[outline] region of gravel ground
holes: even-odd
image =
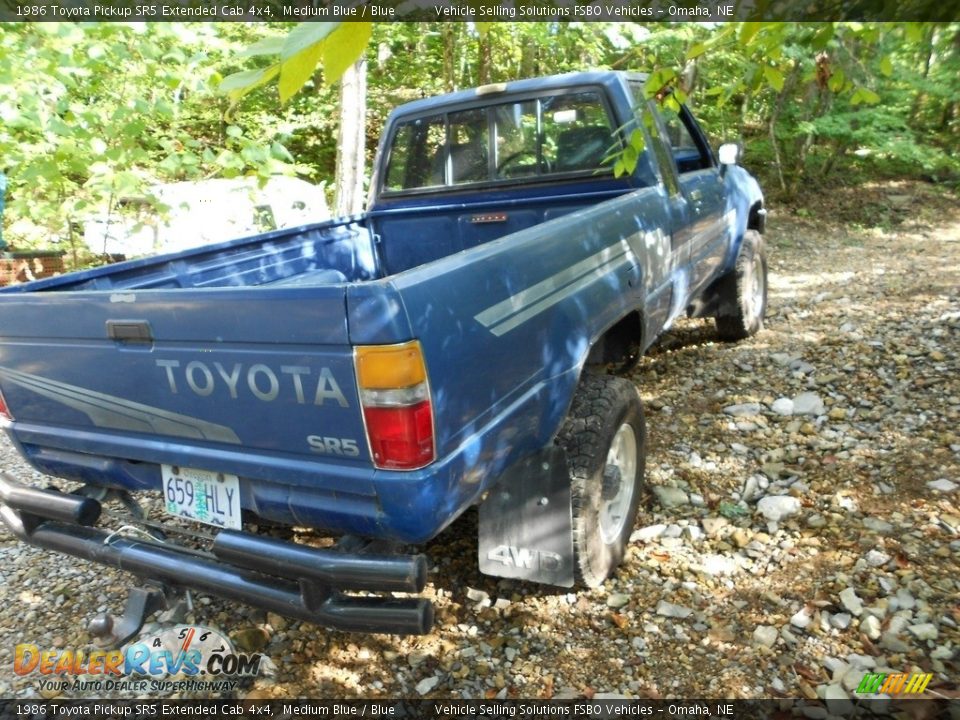
[[[924,185],[887,185],[851,190],[824,202],[834,223],[774,209],[768,234],[771,282],[768,328],[748,342],[716,343],[712,321],[683,321],[632,372],[647,405],[649,493],[622,570],[603,588],[577,594],[479,575],[476,569],[476,513],[470,512],[426,548],[434,566],[427,594],[437,605],[437,628],[429,637],[344,635],[201,597],[190,620],[221,629],[246,648],[260,649],[272,659],[273,671],[243,685],[235,694],[248,697],[642,697],[844,697],[867,671],[932,671],[931,692],[955,697],[960,638],[960,375],[960,212],[955,198]],[[121,608],[129,576],[25,548],[0,531],[0,696],[37,697],[37,680],[12,673],[13,646],[26,641],[49,647],[88,646],[84,622],[94,611]],[[1,441],[2,467],[23,481],[44,481]],[[861,211],[852,219],[844,214],[852,201]]]

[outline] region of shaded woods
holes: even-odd
[[[651,73],[650,94],[669,89],[692,105],[715,143],[741,139],[747,148],[745,162],[781,200],[834,184],[904,176],[955,185],[960,177],[960,163],[950,151],[960,136],[960,24],[727,23],[723,25],[599,23],[488,23],[480,33],[472,23],[443,23],[386,23],[374,25],[365,46],[366,102],[356,104],[357,123],[365,119],[366,176],[352,182],[360,195],[387,114],[394,105],[416,98],[490,82],[590,68],[629,69]],[[276,83],[266,82],[234,105],[219,86],[225,76],[266,66],[265,51],[290,32],[290,25],[224,23],[140,24],[69,24],[0,24],[0,168],[9,178],[3,238],[19,247],[65,247],[81,231],[84,218],[158,182],[285,173],[334,187],[342,117],[340,84],[324,82],[324,65],[311,66],[303,88],[282,105]]]

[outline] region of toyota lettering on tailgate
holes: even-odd
[[[171,393],[178,394],[181,388],[186,387],[199,397],[209,397],[220,386],[226,390],[231,399],[238,399],[241,394],[250,394],[261,401],[270,402],[277,400],[281,393],[295,398],[297,404],[310,404],[321,406],[328,400],[334,401],[344,408],[349,407],[347,400],[329,368],[323,366],[316,374],[310,367],[293,365],[281,365],[278,372],[261,362],[247,366],[241,363],[225,365],[217,361],[209,364],[199,361],[189,361],[184,367],[179,360],[156,359],[156,365],[164,370]]]

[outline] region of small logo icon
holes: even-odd
[[[902,695],[911,694],[916,695],[924,692],[933,677],[932,673],[865,673],[855,693],[868,695],[873,694]]]

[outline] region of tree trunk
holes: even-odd
[[[362,58],[345,72],[341,79],[340,98],[340,119],[338,135],[338,152],[336,170],[336,216],[351,215],[362,212],[364,206],[366,94],[366,59]]]
[[[445,22],[441,24],[441,34],[443,42],[443,62],[445,91],[451,92],[457,89],[456,74],[456,41],[455,32],[457,27],[457,23],[449,22]]]
[[[480,35],[478,40],[479,44],[478,73],[477,85],[481,85],[490,84],[491,78],[492,53],[490,37],[490,30]]]

